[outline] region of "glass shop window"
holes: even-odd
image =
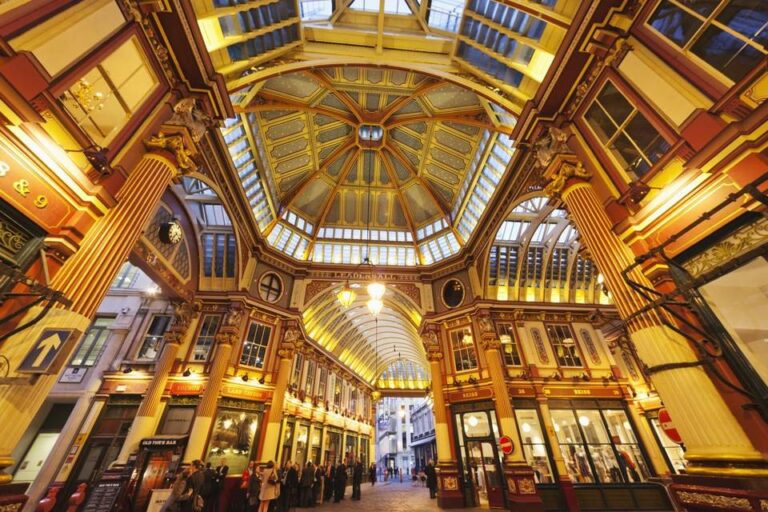
[[[477,358],[472,334],[470,328],[464,328],[450,332],[451,347],[456,371],[463,371],[477,369]]]
[[[77,81],[59,98],[62,104],[78,125],[97,145],[104,146],[115,136],[159,84],[145,57],[138,39],[131,38],[120,46]]]
[[[206,315],[203,319],[201,326],[194,348],[193,357],[193,361],[205,361],[208,359],[211,348],[213,345],[215,340],[215,336],[218,330],[221,318],[219,315]]]
[[[515,408],[515,414],[522,444],[524,455],[527,462],[533,469],[536,483],[542,483],[544,484],[555,483],[551,467],[551,463],[548,455],[545,435],[540,423],[538,413],[535,409],[519,409]]]
[[[320,367],[319,372],[318,384],[317,388],[316,393],[318,400],[325,400],[328,376],[328,370],[324,367]]]
[[[307,396],[311,396],[312,394],[315,379],[316,369],[316,362],[313,360],[309,360],[307,365],[307,369],[304,384],[304,391]]]
[[[766,58],[768,43],[768,3],[763,0],[662,0],[647,22],[655,31],[677,47],[687,55],[704,62],[732,81],[738,81],[757,65]]]
[[[163,337],[170,325],[172,317],[169,315],[153,315],[148,329],[144,337],[140,348],[136,358],[140,359],[155,360],[161,350]]]
[[[335,376],[333,387],[333,402],[336,407],[341,407],[342,398],[342,394],[343,386],[342,388],[343,381],[337,376]]]
[[[472,438],[483,437],[487,437],[491,435],[491,426],[486,412],[470,412],[462,414],[463,430],[466,436]]]
[[[297,353],[294,360],[290,382],[290,386],[295,390],[298,389],[299,384],[302,371],[304,363],[304,357],[302,353]]]
[[[285,430],[284,430],[282,447],[281,456],[281,467],[287,461],[291,459],[291,452],[293,441],[293,437],[295,426],[295,422],[291,421],[285,423]]]
[[[304,423],[298,425],[296,443],[296,452],[293,461],[303,467],[307,459],[307,451],[309,431],[309,425]]]
[[[253,411],[245,411],[234,409],[219,409],[215,418],[213,431],[205,460],[217,460],[224,457],[229,467],[229,472],[233,474],[241,474],[247,466],[261,418],[261,413]]]
[[[357,410],[358,394],[358,390],[355,388],[350,389],[349,409],[351,413],[356,414]]]
[[[505,364],[508,366],[522,366],[522,359],[521,354],[514,331],[514,325],[511,323],[503,323],[501,322],[496,324],[496,328],[501,342],[502,353],[504,357]]]
[[[581,367],[583,366],[576,343],[575,338],[569,324],[547,324],[545,328],[555,354],[561,367]]]
[[[241,355],[240,364],[246,366],[257,368],[263,368],[265,355],[267,347],[271,334],[271,327],[254,322],[250,326],[243,344],[243,350]]]
[[[189,433],[196,410],[195,406],[176,406],[170,405],[167,409],[162,422],[158,431],[158,435],[185,435]]]
[[[684,473],[686,468],[687,463],[685,459],[685,452],[681,445],[680,445],[668,437],[661,427],[658,417],[651,419],[651,423],[656,434],[671,466],[673,471],[677,474]]]
[[[585,119],[606,150],[613,156],[620,166],[629,176],[631,180],[637,180],[647,173],[656,162],[666,153],[670,146],[643,114],[609,81],[604,86],[585,115]]]
[[[95,365],[104,348],[110,333],[109,327],[114,319],[114,317],[109,316],[97,316],[87,331],[82,341],[69,365],[71,367],[91,367]]]
[[[553,427],[556,432],[568,473],[575,483],[600,483],[615,484],[644,482],[650,475],[648,467],[642,455],[634,432],[623,410],[594,410],[551,410]]]

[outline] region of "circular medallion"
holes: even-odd
[[[458,306],[463,302],[465,294],[462,282],[456,279],[450,279],[444,283],[442,291],[442,299],[445,305],[450,308],[454,308]]]

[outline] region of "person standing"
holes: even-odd
[[[427,483],[430,493],[430,498],[432,499],[436,498],[437,488],[437,477],[436,470],[434,464],[434,460],[430,459],[427,465],[425,470]]]
[[[337,503],[344,499],[344,495],[345,491],[347,476],[346,467],[343,462],[342,462],[337,465],[335,473],[335,483],[334,502]]]
[[[368,475],[371,486],[375,485],[376,480],[377,476],[377,469],[376,464],[372,463],[369,468],[369,475]]]
[[[203,465],[200,460],[196,460],[191,463],[191,470],[190,475],[187,479],[184,494],[190,497],[184,500],[181,508],[183,512],[200,512],[204,505],[200,493],[202,489],[204,480]]]
[[[358,458],[353,466],[352,483],[352,500],[361,500],[361,487],[363,476],[363,466],[360,460]]]
[[[319,464],[315,468],[315,475],[314,482],[312,490],[312,501],[311,506],[313,507],[321,502],[323,483],[325,472],[324,468]]]
[[[300,500],[299,507],[309,507],[310,505],[312,493],[312,487],[314,483],[314,467],[311,461],[307,461],[302,471],[300,479]]]
[[[290,461],[286,461],[283,466],[283,467],[278,470],[278,477],[281,484],[277,504],[277,512],[288,512],[289,506],[289,493],[287,490],[287,476],[291,466]]]
[[[261,470],[260,474],[261,486],[259,494],[259,507],[258,512],[268,512],[271,502],[277,498],[278,498],[280,492],[279,485],[279,479],[276,471],[274,462],[270,460],[266,465],[266,467]]]
[[[171,489],[171,493],[161,508],[161,512],[179,512],[184,499],[187,486],[187,481],[189,473],[187,470],[177,469],[176,476]]]
[[[259,504],[259,499],[261,486],[260,473],[258,469],[255,466],[249,477],[247,491],[246,490],[247,506],[246,510],[251,511],[256,511]]]
[[[334,494],[335,490],[335,480],[336,466],[335,462],[328,464],[326,472],[326,476],[324,494],[324,501],[327,502],[331,500]]]
[[[204,512],[210,512],[213,510],[213,498],[215,483],[215,471],[212,467],[212,463],[207,462],[202,472],[203,474],[203,482],[200,494],[204,501]]]
[[[299,468],[297,463],[290,466],[287,472],[286,481],[286,490],[288,494],[287,505],[288,509],[296,507],[298,503],[299,475]]]

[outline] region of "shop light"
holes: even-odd
[[[511,335],[507,334],[503,334],[499,336],[499,337],[501,344],[511,344],[512,342],[512,340]]]
[[[352,305],[356,297],[356,293],[350,286],[347,280],[341,290],[336,294],[340,304],[344,307],[347,308]]]
[[[230,429],[233,423],[233,422],[230,418],[223,420],[222,425],[225,430],[226,430]]]
[[[468,418],[468,424],[473,428],[477,426],[479,422],[476,416],[473,415]]]
[[[523,423],[522,426],[522,430],[527,433],[531,431],[531,427],[530,424],[526,423]]]
[[[590,423],[589,417],[582,415],[579,417],[579,422],[581,425],[585,427],[589,425]]]

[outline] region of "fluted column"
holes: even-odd
[[[640,359],[651,368],[669,364],[682,366],[661,368],[651,372],[651,380],[669,412],[686,445],[686,457],[689,462],[688,473],[717,474],[726,466],[763,461],[702,366],[694,364],[699,360],[688,340],[665,324],[674,320],[654,309],[635,315],[648,302],[623,279],[622,271],[634,263],[634,255],[629,247],[613,232],[611,223],[590,181],[592,175],[573,157],[558,155],[549,165],[545,175],[553,181],[546,187],[547,194],[561,197],[613,296],[614,303],[620,315],[627,323],[627,327]],[[642,286],[653,289],[653,285],[637,266],[627,276]]]
[[[221,387],[228,368],[233,347],[236,343],[239,335],[243,312],[238,306],[232,306],[224,318],[224,324],[215,336],[216,349],[212,356],[207,382],[203,394],[197,407],[195,417],[190,432],[189,440],[184,456],[184,462],[190,462],[196,459],[203,459],[211,426],[216,413]]]
[[[158,409],[171,371],[176,360],[179,348],[183,343],[193,336],[196,328],[199,308],[189,303],[175,304],[173,326],[164,334],[162,351],[155,366],[152,379],[143,398],[136,416],[132,424],[117,460],[120,464],[126,462],[131,454],[136,452],[142,439],[153,435],[158,419]]]
[[[484,351],[494,394],[494,404],[498,420],[501,435],[509,436],[514,441],[513,452],[504,456],[504,473],[511,510],[544,510],[543,502],[536,489],[533,470],[528,464],[524,456],[513,409],[507,386],[507,377],[501,350],[501,343],[488,312],[482,310],[478,315],[479,341],[481,347]]]
[[[279,443],[280,427],[283,414],[285,395],[290,377],[292,363],[296,352],[303,344],[302,334],[296,322],[292,321],[287,325],[282,339],[279,346],[278,353],[279,358],[273,395],[267,416],[265,432],[261,449],[259,453],[259,460],[274,460],[277,456],[277,451]]]
[[[44,329],[74,329],[84,334],[116,274],[126,259],[155,210],[161,196],[179,172],[189,168],[177,162],[180,154],[191,162],[191,142],[181,135],[167,137],[162,134],[147,141],[148,146],[162,150],[161,143],[175,139],[175,147],[169,152],[146,154],[129,174],[116,196],[117,204],[95,223],[86,233],[78,250],[68,259],[51,280],[50,287],[61,292],[71,303],[70,307],[55,306],[35,325],[9,338],[3,345],[3,354],[9,359],[11,368],[17,368]],[[14,421],[0,421],[0,469],[14,464],[12,454],[36,414],[56,382],[57,377],[55,373],[37,376],[29,383],[0,386],[0,416]],[[77,345],[79,338],[62,349],[57,360],[63,362],[69,358]],[[30,310],[20,322],[22,323],[35,317],[42,311],[37,307]],[[0,483],[10,481],[10,475],[0,473]],[[25,377],[11,373],[10,377]],[[171,155],[176,152],[176,162]]]

